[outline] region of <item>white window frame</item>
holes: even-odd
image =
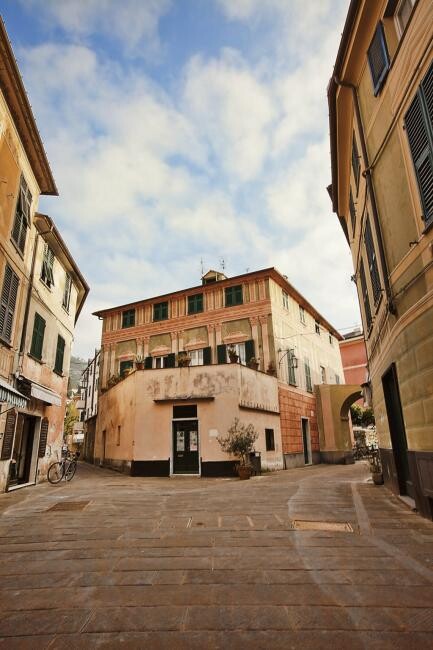
[[[306,323],[305,314],[305,310],[303,307],[299,305],[299,311],[300,321],[304,326]]]
[[[163,369],[164,367],[164,360],[169,355],[162,355],[160,356],[156,356],[152,357],[152,368],[155,369]]]
[[[240,342],[242,343],[236,343],[230,344],[230,347],[235,349],[236,353],[237,354],[239,358],[238,362],[243,365],[246,365],[246,357],[245,342]],[[228,351],[228,347],[227,345],[226,355],[227,359],[227,363],[230,363],[230,359]]]
[[[404,25],[402,24],[401,17],[401,11],[403,7],[408,2],[412,11],[414,7],[414,0],[400,0],[395,10],[394,17],[398,36],[401,38],[406,28],[410,18],[410,13],[408,19]]]
[[[199,366],[204,365],[203,360],[203,348],[199,349],[197,349],[188,351],[188,355],[189,355],[191,359],[190,366]]]
[[[289,310],[289,297],[288,293],[283,290],[282,291],[282,298],[283,308],[286,308],[284,309]]]

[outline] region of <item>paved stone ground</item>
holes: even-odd
[[[0,496],[0,649],[162,648],[189,649],[285,648],[320,649],[433,648],[433,524],[417,516],[385,489],[368,483],[368,471],[363,463],[352,466],[317,466],[272,474],[245,481],[186,478],[166,479],[133,478],[81,464],[73,482],[56,486],[46,484]],[[350,523],[354,532],[291,529],[292,520],[302,520]],[[51,509],[70,502],[79,502],[80,510]]]

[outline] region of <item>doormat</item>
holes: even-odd
[[[292,520],[289,525],[290,528],[294,530],[311,530],[345,532],[354,532],[352,526],[347,522],[330,522],[322,521],[300,520]]]
[[[79,511],[84,509],[91,501],[76,501],[78,502],[70,501],[61,501],[48,508],[47,511]]]

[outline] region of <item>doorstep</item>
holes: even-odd
[[[10,492],[23,488],[36,485],[36,484],[35,480],[34,482],[29,482],[24,484],[20,484],[8,487],[7,492]]]

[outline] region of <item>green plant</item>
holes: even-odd
[[[260,363],[260,359],[255,357],[252,357],[248,360],[247,365],[247,366],[254,369],[258,369],[259,363]]]
[[[233,423],[228,430],[226,437],[218,436],[217,439],[222,449],[222,450],[239,458],[240,464],[242,466],[250,466],[250,461],[249,454],[253,451],[255,443],[258,437],[258,433],[252,424],[245,424],[240,421],[239,418],[235,418]]]
[[[353,426],[354,425],[360,426],[362,425],[362,421],[363,409],[359,404],[353,404],[350,408],[351,418]]]
[[[378,450],[375,450],[370,457],[369,462],[370,469],[371,473],[382,473],[382,466],[380,457],[379,452]]]
[[[178,367],[186,367],[190,365],[191,361],[191,356],[186,352],[179,352],[177,356],[177,359]]]
[[[227,351],[230,361],[230,362],[235,363],[238,361],[239,357],[235,348],[234,345],[228,345],[227,347]]]

